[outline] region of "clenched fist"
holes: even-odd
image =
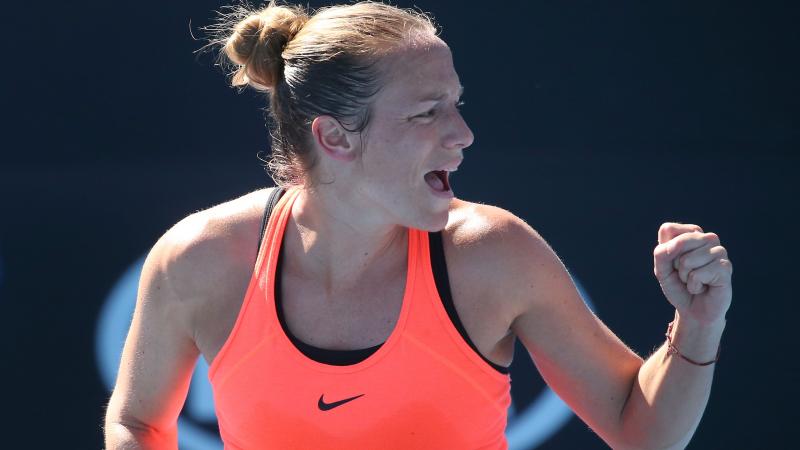
[[[682,317],[690,317],[701,323],[710,323],[724,318],[732,299],[732,286],[731,282],[733,267],[726,250],[720,243],[719,237],[714,233],[704,233],[701,227],[692,224],[668,223],[661,224],[658,234],[658,244],[654,250],[654,272],[665,296]]]

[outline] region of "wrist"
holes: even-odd
[[[676,308],[673,321],[674,325],[673,329],[682,328],[685,333],[694,335],[715,334],[721,334],[725,327],[727,321],[725,317],[723,316],[713,320],[700,320],[695,318],[691,315],[686,313],[681,314]]]
[[[699,321],[693,319],[676,311],[674,319],[668,329],[667,342],[669,353],[680,357],[696,365],[709,365],[705,363],[715,362],[718,358],[721,345],[721,337],[727,322],[724,317],[711,322]]]

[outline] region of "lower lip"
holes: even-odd
[[[436,190],[432,187],[426,183],[425,184],[433,194],[434,195],[441,198],[450,199],[454,198],[454,194],[452,190],[452,189],[445,191],[440,191]]]

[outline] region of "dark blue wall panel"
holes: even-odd
[[[453,183],[460,198],[503,206],[526,220],[551,243],[603,320],[643,357],[659,344],[672,313],[651,271],[658,227],[664,220],[696,223],[719,234],[736,267],[733,302],[709,405],[691,449],[792,448],[798,372],[793,362],[797,314],[796,231],[798,212],[798,49],[798,6],[731,2],[673,2],[655,5],[606,2],[485,2],[427,1],[416,4],[438,18],[466,90],[463,114],[477,137]],[[195,39],[222,2],[172,2],[15,4],[6,21],[2,99],[7,108],[0,148],[0,339],[7,404],[13,413],[3,447],[102,448],[102,415],[108,392],[103,366],[116,336],[102,332],[112,299],[119,297],[118,321],[138,260],[167,228],[188,214],[270,184],[255,155],[268,149],[263,97],[230,89],[210,54],[193,54],[203,43]],[[512,370],[515,411],[511,426],[535,405],[555,405],[527,427],[545,437],[540,449],[605,448],[578,418],[559,423],[558,402],[549,397],[527,354],[520,348]],[[202,385],[194,387],[182,424],[201,438],[214,432]]]

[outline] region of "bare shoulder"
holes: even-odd
[[[163,430],[174,429],[174,421],[181,410],[198,352],[210,359],[209,352],[219,347],[232,326],[243,295],[255,256],[262,208],[268,193],[258,191],[186,217],[167,231],[152,248],[143,267],[138,290],[136,307],[123,351],[116,384],[106,415],[107,425],[130,424],[135,427]]]
[[[265,203],[268,193],[268,188],[250,193],[238,198],[189,215],[170,228],[159,240],[153,248],[153,252],[160,264],[176,277],[176,281],[186,282],[185,289],[191,289],[193,284],[205,289],[216,281],[208,277],[221,276],[233,266],[255,260],[257,242]]]
[[[509,240],[529,241],[534,240],[540,240],[541,236],[529,225],[523,220],[507,210],[496,206],[455,199],[451,204],[449,219],[446,229],[453,237],[454,243],[461,245],[472,244],[497,245]],[[514,244],[520,242],[508,242]]]
[[[510,329],[513,320],[531,307],[530,302],[546,302],[546,298],[540,294],[538,279],[565,270],[562,264],[546,241],[534,228],[512,213],[500,207],[458,200],[454,200],[451,205],[449,221],[443,234],[451,277],[459,286],[454,289],[473,293],[501,316],[497,319]]]
[[[484,271],[495,268],[500,270],[489,270],[497,277],[505,273],[512,277],[522,274],[518,270],[530,271],[530,266],[552,257],[552,250],[542,236],[531,226],[522,219],[502,208],[490,205],[454,200],[451,207],[449,220],[445,232],[449,244],[455,249],[457,254],[474,264],[474,269]]]
[[[156,243],[148,256],[144,271],[157,271],[172,295],[168,297],[180,304],[193,335],[201,341],[209,334],[209,329],[218,326],[207,321],[222,318],[217,324],[224,324],[229,316],[237,311],[236,304],[242,300],[257,256],[259,236],[266,202],[271,188],[259,190],[190,215],[171,227]],[[203,342],[197,343],[203,351]],[[212,330],[210,334],[218,334]]]

